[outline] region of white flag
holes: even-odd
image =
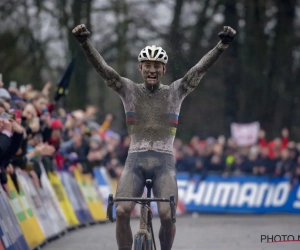
[[[258,138],[260,127],[260,126],[259,122],[255,122],[246,124],[232,123],[231,126],[231,133],[232,137],[236,142],[238,146],[250,146],[256,144]]]

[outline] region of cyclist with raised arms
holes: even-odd
[[[194,90],[202,78],[218,59],[233,40],[236,33],[231,27],[225,26],[219,34],[221,41],[210,51],[192,68],[181,79],[177,80],[170,85],[162,85],[162,79],[166,71],[166,66],[168,59],[166,51],[154,45],[143,48],[138,57],[140,71],[144,80],[143,84],[137,84],[130,80],[119,75],[114,69],[107,65],[103,58],[92,45],[88,38],[90,34],[85,25],[81,24],[75,27],[72,32],[75,37],[80,44],[90,62],[104,80],[107,85],[120,96],[124,106],[128,131],[131,141],[125,167],[117,187],[116,197],[141,197],[143,193],[146,179],[153,179],[153,193],[155,197],[170,197],[173,193],[177,205],[178,191],[176,177],[175,160],[173,154],[173,146],[181,105],[185,97]],[[116,204],[116,237],[119,250],[132,250],[133,238],[130,225],[130,216],[135,204],[134,202],[121,202]],[[176,230],[171,218],[170,207],[168,203],[158,203],[158,209],[161,225],[159,233],[160,244],[162,250],[171,250]]]

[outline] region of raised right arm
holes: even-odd
[[[88,38],[90,34],[90,33],[87,29],[84,24],[82,24],[75,27],[72,32],[75,37],[83,49],[89,61],[104,80],[107,85],[117,91],[122,87],[123,82],[121,77],[113,68],[108,65],[107,64],[103,58],[98,52],[91,44]]]

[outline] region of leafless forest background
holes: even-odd
[[[300,90],[300,60],[300,1],[294,0],[120,0],[2,0],[0,4],[0,72],[6,85],[11,81],[17,81],[18,85],[30,83],[41,89],[48,80],[55,84],[73,55],[77,53],[76,67],[72,77],[70,92],[65,102],[67,109],[83,108],[88,104],[95,104],[99,109],[101,119],[108,111],[116,116],[113,126],[119,130],[124,129],[124,121],[123,106],[117,95],[107,88],[101,79],[87,61],[71,33],[72,29],[77,25],[83,23],[91,30],[93,43],[108,63],[121,74],[137,82],[142,82],[137,66],[137,55],[144,46],[154,44],[164,47],[169,55],[169,63],[164,84],[168,84],[181,77],[211,49],[218,43],[218,33],[224,25],[229,25],[238,31],[234,42],[217,63],[207,74],[193,93],[184,100],[179,121],[178,136],[187,140],[193,135],[206,136],[229,135],[231,122],[245,122],[259,121],[270,137],[278,136],[283,125],[290,129],[293,138],[300,140],[300,106],[299,102]]]

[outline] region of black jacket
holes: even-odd
[[[6,168],[7,166],[11,161],[11,160],[18,150],[22,142],[23,138],[23,133],[13,133],[12,137],[10,138],[8,138],[5,134],[4,136],[4,140],[2,140],[3,134],[1,138],[0,136],[0,146],[1,150],[0,151],[0,167],[2,168]],[[3,150],[2,148],[3,146]]]
[[[4,134],[0,133],[0,165],[1,165],[2,160],[5,155],[7,151],[10,148],[11,144],[11,140],[12,142],[11,138],[10,138]]]

